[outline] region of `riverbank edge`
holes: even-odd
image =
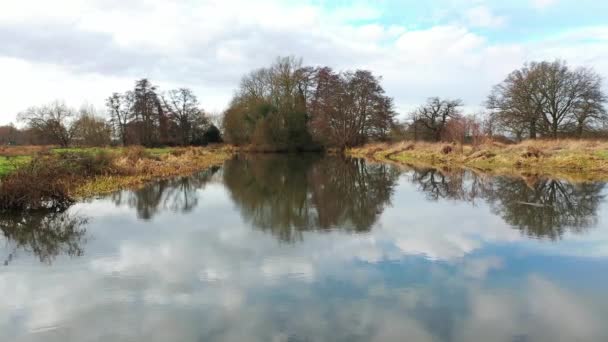
[[[122,190],[129,189],[138,189],[156,181],[173,178],[181,176],[188,176],[208,169],[215,166],[221,166],[227,160],[233,157],[239,151],[233,147],[228,145],[212,148],[201,147],[196,149],[197,153],[190,153],[186,156],[178,156],[170,155],[157,161],[155,167],[148,167],[134,175],[104,175],[85,180],[83,184],[77,185],[71,194],[75,199],[80,200],[108,194]]]
[[[492,142],[474,146],[439,143],[410,142],[371,144],[344,150],[344,154],[349,157],[361,158],[377,162],[389,163],[414,168],[432,168],[444,170],[465,169],[493,176],[510,176],[527,178],[531,176],[566,180],[572,182],[608,181],[608,142],[598,141],[563,140],[551,140],[549,141],[527,141],[517,144],[509,145]]]

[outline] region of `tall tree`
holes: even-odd
[[[134,100],[132,109],[135,122],[139,126],[138,131],[139,142],[146,146],[151,146],[158,143],[166,133],[166,122],[157,93],[157,88],[146,78],[136,81],[134,92],[133,91]]]
[[[523,134],[527,133],[529,138],[534,139],[537,137],[538,130],[544,104],[546,100],[538,91],[535,76],[535,69],[538,67],[533,63],[511,73],[507,77],[503,82],[495,86],[490,94],[486,103],[498,126],[521,139]]]
[[[495,86],[487,102],[488,107],[493,111],[498,121],[505,129],[514,133],[519,137],[526,130],[531,138],[535,138],[538,133],[556,138],[561,134],[582,136],[584,132],[598,126],[606,119],[607,115],[604,105],[606,98],[601,86],[601,78],[594,70],[587,68],[580,68],[572,70],[564,61],[557,60],[553,62],[534,62],[526,65],[521,69],[514,71],[500,84]]]
[[[122,95],[116,92],[106,99],[106,106],[110,114],[110,122],[120,141],[124,145],[128,145],[127,134],[127,130],[131,117],[131,100],[133,97],[128,94]]]
[[[326,141],[326,143],[343,148],[360,144],[373,139],[377,140],[386,139],[389,131],[393,124],[395,115],[392,99],[386,96],[377,78],[370,71],[360,70],[339,74],[335,73],[328,67],[317,69],[312,98],[309,105],[312,119],[311,127],[315,136]]]
[[[460,109],[463,105],[461,99],[442,99],[438,97],[433,97],[428,99],[426,104],[415,110],[411,115],[416,124],[420,124],[430,132],[432,137],[436,141],[440,141],[445,131],[448,121],[448,120],[458,118],[462,115]]]
[[[104,118],[97,115],[95,108],[91,106],[83,105],[79,112],[79,117],[74,122],[72,126],[72,139],[74,143],[83,146],[105,146],[111,144],[112,129],[111,125]]]
[[[72,121],[75,115],[75,110],[69,107],[63,102],[57,101],[50,104],[37,107],[32,107],[23,112],[18,115],[18,120],[26,123],[28,127],[32,130],[45,141],[52,144],[57,144],[63,147],[69,146],[72,138]]]
[[[308,115],[306,108],[306,96],[308,95],[310,76],[307,68],[302,67],[301,61],[292,57],[279,58],[271,67],[257,70],[244,77],[241,83],[240,87],[225,114],[223,125],[226,137],[230,142],[239,143],[252,143],[257,146],[278,150],[289,150],[306,148],[311,142],[311,138],[307,129]]]
[[[170,90],[165,98],[163,96],[163,102],[168,109],[170,118],[175,122],[177,129],[178,140],[180,144],[185,145],[190,144],[193,139],[193,132],[197,125],[201,125],[200,120],[204,118],[203,111],[199,108],[200,106],[197,98],[191,90],[187,88],[178,88],[180,89]]]

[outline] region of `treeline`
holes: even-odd
[[[280,58],[270,67],[257,70],[244,77],[223,118],[224,135],[227,141],[239,145],[252,145],[255,149],[275,151],[294,150],[312,150],[327,146],[345,147],[358,145],[369,141],[386,139],[394,122],[395,113],[392,99],[386,96],[379,79],[370,72],[364,70],[337,72],[328,67],[317,67],[303,66],[301,61],[291,57]]]
[[[84,105],[78,110],[58,101],[47,105],[32,107],[18,114],[18,120],[26,124],[25,128],[20,130],[12,126],[0,127],[0,142],[4,144],[52,144],[64,147],[73,146],[140,145],[146,146],[203,145],[222,142],[220,129],[212,124],[210,118],[201,107],[197,98],[189,88],[182,88],[161,92],[147,78],[136,81],[134,89],[121,93],[114,93],[106,99],[106,113],[101,113],[91,106]]]
[[[590,68],[571,68],[563,61],[558,60],[553,62],[535,62],[527,64],[509,74],[504,81],[494,86],[484,105],[487,112],[476,115],[464,115],[462,111],[463,103],[460,99],[450,99],[430,98],[425,105],[421,106],[410,114],[409,122],[401,124],[395,132],[396,136],[420,140],[448,141],[473,140],[486,137],[501,137],[519,141],[523,139],[550,138],[567,138],[608,137],[608,113],[605,107],[607,98],[602,88],[602,77]]]
[[[303,65],[301,60],[284,56],[268,67],[253,71],[242,79],[228,108],[217,123],[219,127],[213,124],[190,89],[182,88],[161,92],[147,79],[138,80],[132,90],[112,94],[106,101],[106,115],[100,115],[90,106],[74,109],[60,102],[31,108],[19,114],[18,119],[27,125],[21,130],[11,126],[0,127],[0,144],[43,144],[96,146],[111,144],[155,146],[166,145],[202,145],[225,140],[231,144],[251,146],[253,150],[272,151],[318,150],[326,147],[347,148],[374,141],[417,140],[473,142],[490,137],[519,141],[527,138],[608,137],[608,115],[605,105],[607,97],[602,88],[602,78],[591,68],[571,68],[563,61],[529,63],[511,73],[500,83],[493,88],[484,104],[485,111],[474,115],[464,113],[462,100],[433,97],[410,113],[404,121],[397,122],[393,99],[385,94],[380,78],[365,70],[337,72],[328,67]]]

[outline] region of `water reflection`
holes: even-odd
[[[138,190],[117,192],[108,198],[117,206],[132,208],[140,220],[149,221],[161,212],[167,211],[190,215],[200,203],[202,190],[213,180],[223,183],[244,220],[252,227],[271,234],[282,242],[302,241],[304,231],[326,231],[369,232],[391,202],[397,185],[404,180],[410,183],[430,201],[446,200],[469,203],[475,206],[483,202],[504,222],[529,237],[558,240],[567,232],[582,233],[596,226],[598,221],[597,213],[604,198],[605,183],[593,182],[576,184],[558,180],[531,178],[494,177],[463,170],[409,169],[405,170],[383,164],[367,163],[363,160],[321,156],[316,154],[286,155],[243,155],[226,162],[221,172],[218,166],[191,176],[159,181]],[[41,262],[50,263],[57,255],[79,256],[83,254],[87,219],[64,211],[14,215],[1,215],[0,228],[9,245],[4,264],[10,263],[19,250],[35,255]],[[399,209],[408,210],[408,203],[398,203]]]
[[[432,201],[436,201],[440,199],[447,199],[470,202],[474,204],[477,199],[483,198],[486,193],[491,189],[492,182],[491,178],[479,176],[470,172],[445,170],[441,171],[437,169],[427,168],[411,169],[410,181],[416,185],[418,190],[424,193],[427,199]]]
[[[608,278],[608,236],[605,229],[589,229],[608,217],[600,183],[570,184],[562,181],[492,177],[461,171],[400,170],[384,165],[310,155],[268,156],[242,156],[217,169],[185,179],[162,182],[133,193],[127,192],[78,204],[69,211],[86,215],[87,234],[68,241],[80,241],[73,255],[81,255],[86,235],[95,236],[86,241],[87,253],[77,261],[56,257],[52,267],[15,261],[0,272],[0,341],[477,341],[608,341],[608,297],[604,294]],[[14,218],[10,229],[2,229],[12,248],[29,239],[13,237],[29,231],[20,226],[24,220],[37,227],[46,227],[32,218]],[[37,233],[25,250],[54,250],[63,253],[70,248],[32,248],[31,244],[65,239],[66,233]],[[549,238],[563,236],[550,244],[527,236]],[[543,219],[519,217],[543,214]],[[572,238],[569,231],[586,233]]]
[[[7,243],[7,255],[4,259],[4,265],[8,265],[17,255],[20,250],[34,255],[43,263],[50,264],[58,255],[81,256],[84,252],[83,246],[86,242],[86,226],[88,219],[82,216],[64,211],[37,211],[26,213],[3,213],[0,217],[0,229]]]
[[[385,207],[389,205],[399,174],[397,170],[390,166],[378,164],[370,164],[358,159],[326,158],[313,154],[286,156],[267,155],[259,156],[242,156],[227,162],[224,168],[223,179],[233,201],[239,207],[243,217],[255,227],[271,233],[282,241],[292,241],[300,239],[302,232],[310,230],[325,230],[336,228],[347,231],[364,232],[369,231]]]
[[[486,201],[491,207],[493,212],[500,216],[505,222],[530,237],[554,239],[561,238],[566,231],[579,233],[597,225],[597,211],[604,198],[602,194],[605,184],[598,182],[591,182],[575,184],[559,180],[531,178],[527,179],[508,177],[491,177],[463,170],[451,171],[441,171],[433,169],[413,169],[410,180],[417,185],[418,190],[424,192],[429,200],[447,199],[474,203],[478,200]]]
[[[127,206],[135,209],[138,217],[144,220],[150,220],[157,214],[163,211],[167,211],[187,213],[193,210],[199,204],[199,197],[197,190],[203,189],[220,167],[215,166],[206,170],[187,177],[181,177],[173,179],[162,180],[137,190],[118,192],[111,196],[114,203],[118,206]]]
[[[602,192],[605,184],[595,183],[573,184],[557,180],[539,180],[528,186],[523,186],[524,181],[505,178],[498,178],[489,199],[493,205],[493,210],[509,224],[519,229],[525,234],[535,237],[546,237],[552,239],[560,238],[566,230],[576,233],[580,233],[597,224],[597,211],[603,199]]]

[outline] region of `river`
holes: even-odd
[[[314,154],[238,156],[221,166],[191,176],[157,182],[139,190],[125,191],[77,203],[65,211],[7,215],[0,218],[0,300],[0,341],[608,341],[608,189],[604,183],[571,183],[534,177],[495,177],[459,170],[412,169]]]

